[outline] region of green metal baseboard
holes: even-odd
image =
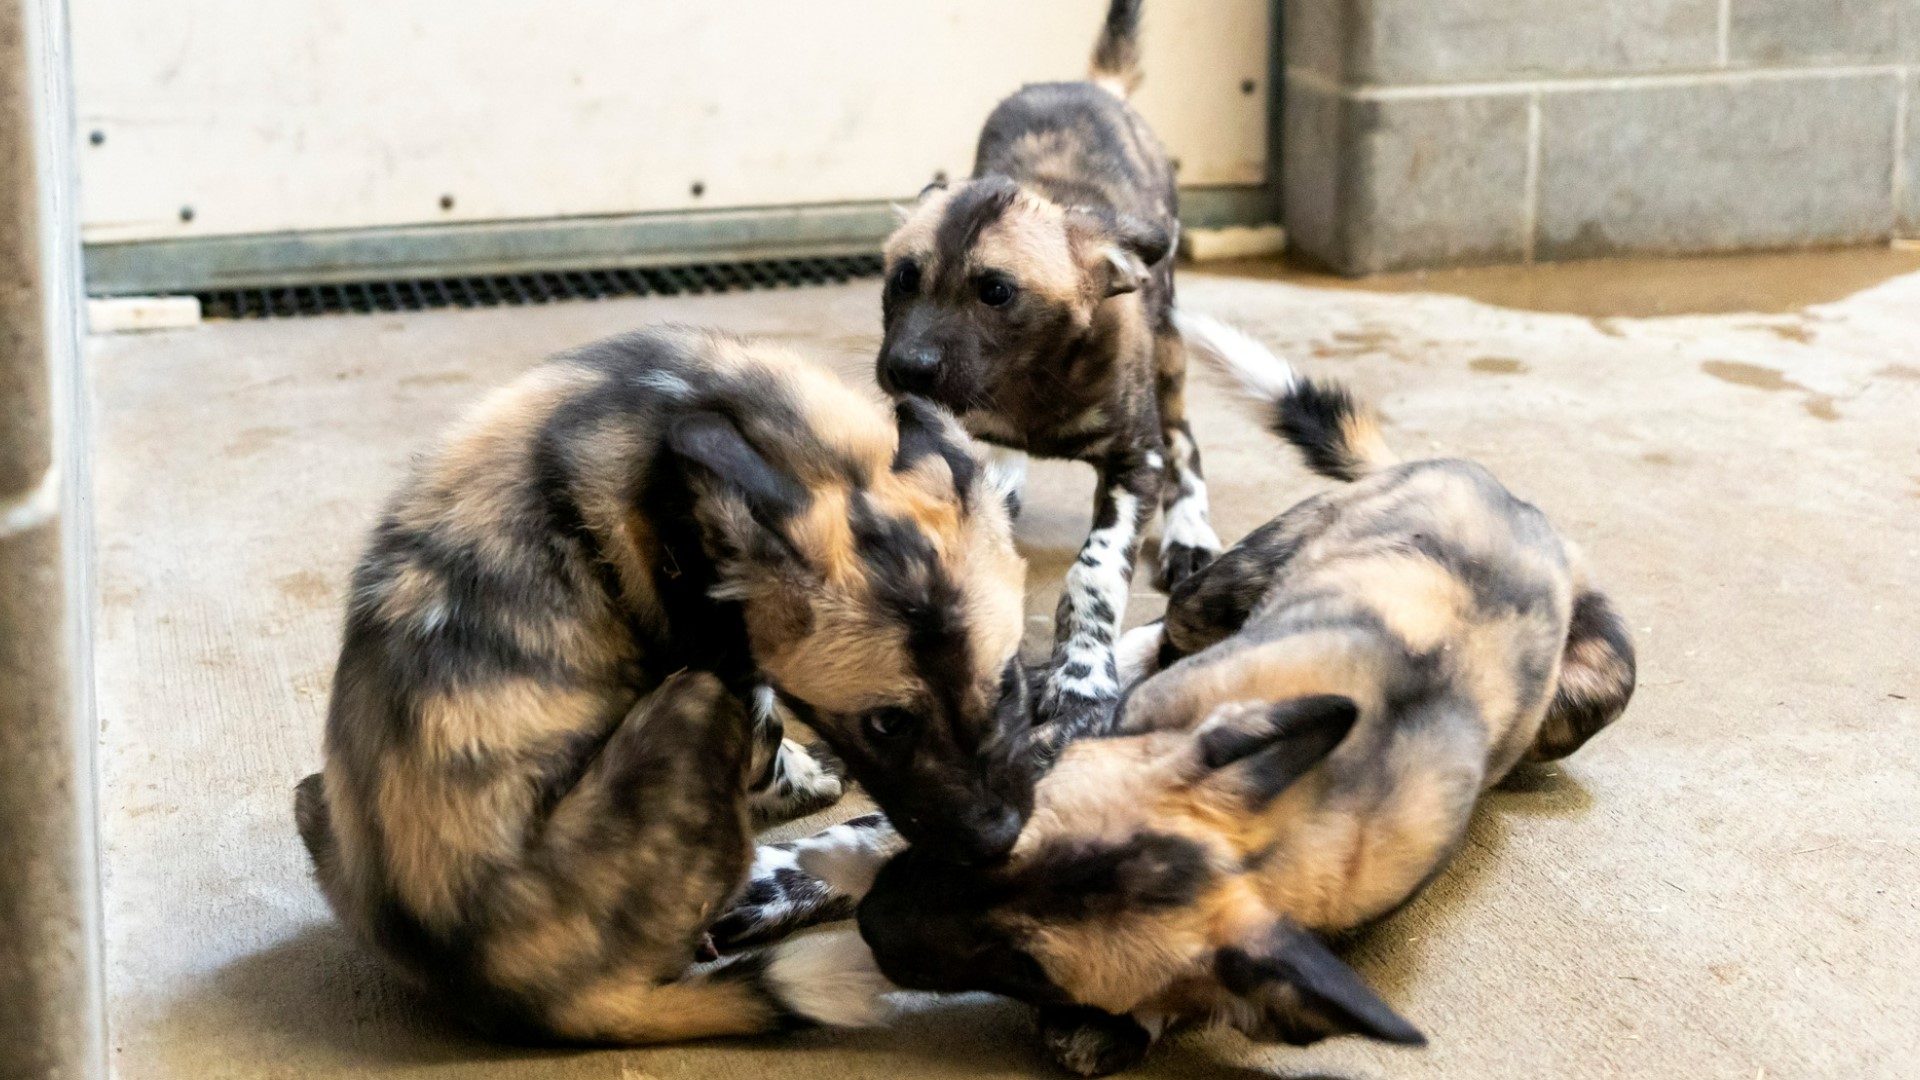
[[[87,291],[94,296],[194,293],[275,286],[655,267],[682,264],[844,256],[875,253],[897,220],[886,201],[839,204],[486,223],[401,227],[88,244],[84,247]],[[1192,188],[1182,192],[1183,221],[1190,229],[1275,221],[1275,201],[1266,186]]]

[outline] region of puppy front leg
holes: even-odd
[[[1166,428],[1167,466],[1164,499],[1164,522],[1155,585],[1161,590],[1170,593],[1221,555],[1223,546],[1211,523],[1208,491],[1201,465],[1199,452],[1187,423],[1183,420]]]
[[[1170,326],[1155,336],[1156,400],[1166,452],[1163,530],[1155,586],[1168,593],[1220,555],[1224,547],[1210,522],[1209,498],[1199,453],[1186,415],[1185,388],[1187,355],[1184,342],[1178,331]]]
[[[1056,646],[1039,705],[1036,754],[1043,766],[1049,764],[1067,742],[1110,729],[1121,687],[1116,667],[1115,644],[1126,608],[1141,535],[1158,499],[1163,464],[1159,453],[1134,451],[1102,463],[1094,528],[1066,576],[1065,589],[1056,612]]]
[[[906,845],[882,814],[868,814],[831,827],[804,839],[758,846],[745,889],[709,931],[714,945],[721,953],[774,940],[815,924],[851,918],[858,902],[882,864]]]

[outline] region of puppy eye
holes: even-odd
[[[921,281],[920,271],[916,264],[910,261],[900,263],[892,274],[890,285],[893,292],[899,296],[911,296],[918,292]]]
[[[1002,307],[1012,301],[1016,291],[1013,285],[1002,277],[984,277],[979,280],[976,287],[978,297],[981,302],[991,307]]]
[[[863,722],[866,732],[873,738],[881,740],[891,740],[900,738],[911,732],[917,724],[917,718],[912,712],[901,708],[885,708],[867,714]]]

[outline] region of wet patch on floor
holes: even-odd
[[[1806,411],[1816,418],[1827,421],[1834,421],[1839,419],[1833,396],[1816,392],[1788,378],[1779,370],[1745,362],[1728,360],[1708,360],[1701,363],[1701,370],[1709,376],[1731,384],[1770,392],[1790,390],[1806,394],[1803,404]]]
[[[1789,323],[1764,323],[1756,324],[1751,328],[1773,334],[1783,340],[1798,344],[1813,344],[1814,334],[1812,328],[1801,322],[1791,322]]]
[[[1476,373],[1494,375],[1513,375],[1525,373],[1528,369],[1525,363],[1517,359],[1505,357],[1490,357],[1476,358],[1469,363],[1469,369]]]
[[[1330,341],[1316,341],[1309,345],[1310,354],[1316,359],[1349,359],[1377,355],[1383,355],[1398,359],[1405,359],[1390,346],[1398,344],[1398,339],[1391,332],[1370,328],[1365,328],[1354,331],[1338,331],[1332,334]]]
[[[1842,299],[1903,274],[1920,271],[1920,251],[1878,247],[1701,256],[1612,258],[1375,275],[1345,279],[1296,257],[1223,261],[1182,268],[1182,274],[1252,277],[1327,288],[1390,293],[1427,292],[1451,294],[1495,306],[1528,311],[1588,316],[1602,333],[1615,333],[1601,319],[1748,313],[1782,315]],[[1789,340],[1805,342],[1812,334],[1805,326],[1782,324],[1763,328]]]
[[[1702,371],[1719,380],[1740,386],[1768,391],[1795,390],[1806,390],[1803,386],[1788,379],[1778,370],[1744,362],[1725,360],[1708,360],[1701,364]]]

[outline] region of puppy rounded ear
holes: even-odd
[[[910,201],[891,203],[891,209],[897,225],[906,223],[923,204],[936,193],[946,191],[949,185],[944,175],[929,183]]]
[[[1157,224],[1129,215],[1121,214],[1115,216],[1114,233],[1117,244],[1148,267],[1157,264],[1167,257],[1176,239],[1169,230]]]
[[[892,466],[895,472],[909,471],[932,456],[944,462],[950,475],[954,489],[964,505],[970,500],[980,468],[971,440],[959,423],[946,410],[923,398],[907,395],[897,400],[895,412],[899,440]]]
[[[746,437],[731,419],[716,412],[698,411],[676,418],[667,429],[666,448],[678,459],[696,485],[740,499],[755,517],[775,521],[783,520],[803,508],[807,500],[805,490],[796,479],[773,466]]]
[[[1105,298],[1134,292],[1144,286],[1149,276],[1149,269],[1137,256],[1115,245],[1109,245],[1103,249],[1105,279],[1102,286]]]
[[[797,564],[803,562],[782,529],[785,522],[804,510],[809,500],[805,487],[799,481],[767,460],[729,417],[713,411],[696,411],[675,419],[668,427],[664,442],[665,458],[679,466],[695,499],[694,514],[706,536],[710,556],[723,563]]]
[[[1074,224],[1089,237],[1093,258],[1089,271],[1092,283],[1108,297],[1136,291],[1144,285],[1150,275],[1150,268],[1166,258],[1174,242],[1173,234],[1157,224],[1129,215],[1105,211],[1077,210],[1072,212]]]
[[[1312,695],[1275,703],[1247,702],[1223,706],[1198,728],[1193,736],[1191,769],[1197,783],[1226,786],[1254,808],[1263,807],[1335,750],[1358,721],[1358,706],[1352,699],[1338,695]]]
[[[1329,1037],[1352,1034],[1399,1045],[1424,1046],[1427,1038],[1376,994],[1351,967],[1308,932],[1282,920],[1262,941],[1219,949],[1215,959],[1215,974],[1222,988],[1250,1006],[1242,1012],[1242,1022],[1251,1021],[1251,1026],[1243,1029],[1247,1035],[1305,1046]]]

